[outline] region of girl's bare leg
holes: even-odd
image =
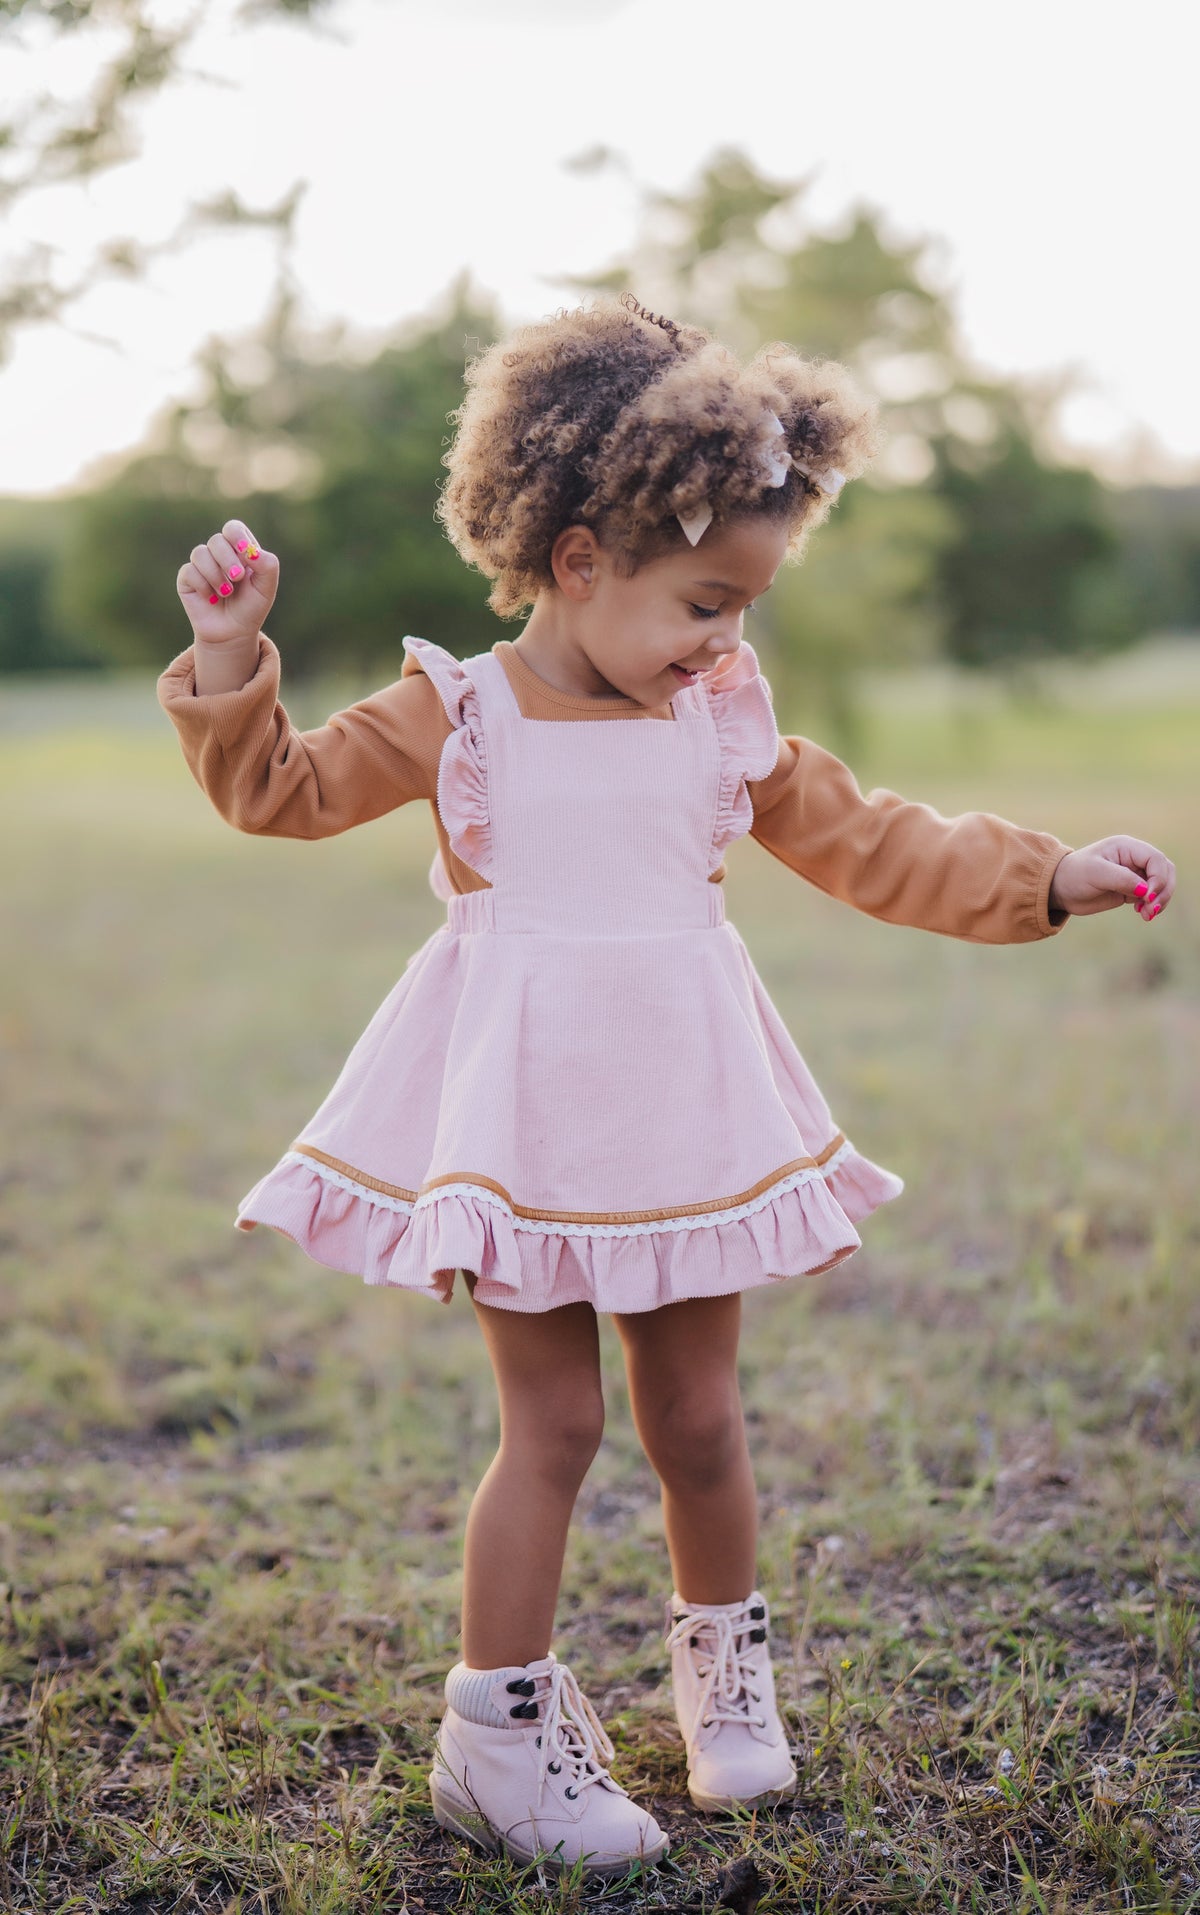
[[[737,1373],[737,1349],[741,1318],[741,1293],[726,1296],[686,1300],[649,1311],[613,1317],[623,1346],[633,1416],[641,1443],[662,1484],[664,1523],[677,1594],[692,1603],[727,1603],[743,1600],[756,1584],[757,1498],[744,1424]]]
[[[604,1417],[596,1317],[590,1304],[575,1303],[542,1313],[519,1313],[473,1302],[496,1377],[500,1409],[500,1447],[476,1491],[467,1520],[464,1545],[462,1659],[471,1669],[519,1665],[545,1656],[549,1650],[569,1522],[577,1494],[601,1439]]]

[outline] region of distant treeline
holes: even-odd
[[[460,322],[383,353],[367,367],[332,362],[294,370],[286,379],[288,444],[245,452],[242,484],[234,431],[223,472],[195,456],[196,414],[177,413],[168,445],[134,459],[103,486],[58,500],[0,498],[0,671],[4,674],[160,666],[190,641],[173,582],[191,550],[235,512],[285,561],[280,596],[271,622],[295,677],[342,666],[365,677],[401,665],[401,637],[413,631],[464,655],[492,644],[499,630],[485,603],[488,584],[460,562],[433,517],[449,413],[461,397],[465,346]],[[992,459],[966,470],[944,449],[933,474],[917,486],[849,487],[800,568],[779,574],[769,619],[777,652],[836,677],[839,654],[848,667],[902,656],[942,655],[968,664],[1009,666],[1042,656],[1109,651],[1154,630],[1200,630],[1200,487],[1108,487],[1088,471],[1040,465],[1027,443],[1013,433]],[[287,457],[308,482],[264,486],[258,474]]]
[[[771,338],[798,342],[812,357],[838,357],[882,395],[890,445],[905,455],[847,489],[799,567],[784,567],[752,624],[778,690],[850,711],[855,672],[870,664],[941,656],[970,666],[1015,669],[1046,657],[1108,653],[1156,630],[1200,630],[1200,487],[1112,487],[1087,468],[1060,465],[1042,451],[1050,403],[1030,389],[982,378],[964,362],[944,299],[922,281],[915,256],[888,246],[874,217],[862,212],[841,237],[810,237],[770,259],[773,277],[746,269],[761,219],[797,191],[769,185],[736,152],[716,155],[691,197],[670,201],[672,248],[664,249],[649,218],[640,246],[603,276],[573,282],[583,291],[630,286],[657,308],[711,327],[746,354]],[[336,331],[317,342],[300,338],[292,299],[284,293],[251,339],[210,342],[201,358],[202,396],[161,416],[146,446],[88,489],[55,501],[0,499],[0,673],[162,667],[190,638],[174,579],[193,548],[235,514],[284,559],[280,595],[270,623],[292,679],[331,672],[375,684],[400,671],[402,636],[414,632],[465,656],[493,644],[498,627],[485,605],[488,583],[461,563],[435,520],[435,502],[466,361],[498,335],[499,316],[471,299],[464,277],[441,318],[402,331],[366,360]],[[719,313],[705,302],[723,285]]]

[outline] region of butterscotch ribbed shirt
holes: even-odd
[[[1071,848],[1051,834],[1017,826],[987,811],[950,818],[884,788],[863,794],[848,767],[807,737],[786,735],[771,775],[747,785],[755,818],[749,834],[793,871],[828,894],[878,919],[981,943],[1023,943],[1054,935],[1069,915],[1050,912],[1048,900],[1054,869]],[[279,698],[281,654],[262,632],[256,670],[239,691],[197,695],[193,646],[178,655],[158,678],[158,699],[177,729],[185,758],[197,782],[223,818],[247,834],[311,839],[336,835],[418,798],[429,801],[450,886],[457,894],[490,887],[452,852],[436,804],[438,764],[452,727],[439,694],[413,655],[406,656],[400,678],[308,732],[297,732]],[[493,645],[525,718],[593,722],[614,718],[674,722],[670,705],[648,710],[625,698],[593,699],[564,694],[534,674],[511,641]],[[726,876],[723,862],[710,874],[714,883]]]

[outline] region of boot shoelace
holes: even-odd
[[[558,1774],[565,1764],[571,1773],[563,1794],[572,1801],[591,1784],[610,1781],[606,1766],[614,1759],[615,1750],[590,1702],[585,1698],[571,1669],[557,1662],[545,1676],[524,1678],[506,1685],[508,1692],[535,1699],[510,1709],[511,1716],[541,1717],[541,1730],[535,1742],[539,1750],[537,1809],[542,1806],[547,1773]]]
[[[696,1665],[701,1684],[695,1719],[698,1726],[707,1726],[713,1721],[729,1721],[766,1727],[765,1716],[750,1714],[750,1702],[761,1702],[761,1694],[749,1686],[758,1676],[757,1647],[766,1640],[766,1612],[763,1604],[754,1602],[732,1615],[726,1611],[710,1615],[683,1611],[677,1615],[665,1641],[669,1648],[687,1642],[710,1658],[707,1669]],[[739,1648],[739,1638],[746,1639]]]

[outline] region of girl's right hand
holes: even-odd
[[[197,545],[177,575],[177,591],[197,639],[210,646],[246,641],[257,637],[276,597],[280,569],[277,557],[261,549],[243,522],[231,519],[203,545]]]

